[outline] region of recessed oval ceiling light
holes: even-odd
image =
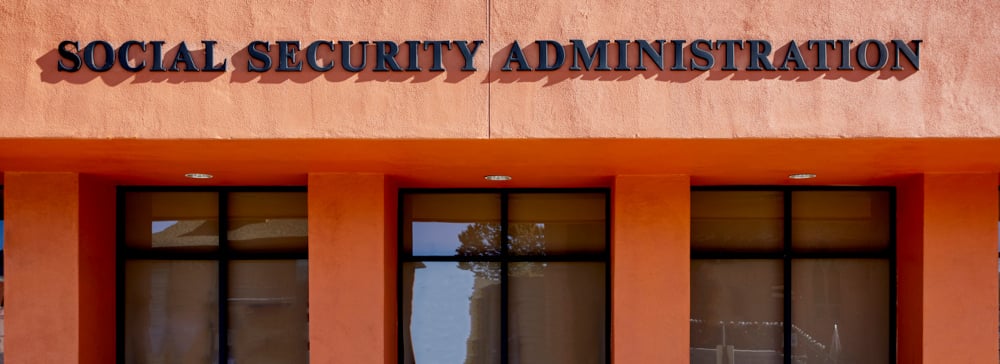
[[[188,173],[184,175],[186,178],[197,179],[210,179],[214,177],[213,175],[205,173]]]
[[[818,176],[816,174],[810,173],[794,173],[796,174],[791,174],[787,177],[790,179],[810,179],[815,178]]]
[[[512,179],[512,177],[511,176],[503,175],[487,175],[483,178],[489,181],[508,181]]]

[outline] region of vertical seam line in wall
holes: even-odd
[[[491,22],[491,0],[486,0],[487,8],[487,30],[488,54],[487,61],[488,61],[487,70],[487,139],[492,139],[492,113],[491,109],[492,105],[492,96],[491,94],[493,81],[492,76],[492,66],[493,48],[491,32],[492,31]]]

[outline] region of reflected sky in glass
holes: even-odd
[[[473,294],[474,274],[470,271],[457,268],[458,263],[450,262],[426,262],[426,267],[414,270],[413,313],[410,327],[414,344],[414,355],[418,363],[460,364],[465,362],[467,343],[472,325],[469,313],[469,301]],[[444,224],[448,225],[465,225],[461,224]]]
[[[175,220],[171,221],[152,221],[152,233],[154,234],[159,233],[172,226],[178,223],[178,221]]]
[[[412,224],[413,234],[413,256],[449,256],[456,255],[456,251],[462,244],[458,237],[460,233],[467,229],[470,223],[426,222],[415,222]]]

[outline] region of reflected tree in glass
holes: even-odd
[[[475,294],[470,298],[469,309],[473,326],[485,322],[499,322],[498,302],[500,297],[499,284],[503,271],[499,269],[496,263],[485,261],[462,261],[457,263],[460,269],[471,271],[475,276]],[[456,254],[461,257],[479,257],[484,258],[501,256],[502,252],[498,248],[502,231],[500,223],[473,223],[457,237],[462,243],[456,250]],[[509,226],[508,245],[508,255],[544,256],[544,226],[540,224],[513,224]],[[498,362],[498,347],[491,347],[506,339],[500,338],[498,332],[486,333],[474,326],[471,331],[479,335],[470,335],[467,341],[467,351],[466,364]],[[509,266],[509,276],[525,276],[540,275],[545,263],[529,262]]]
[[[500,241],[501,227],[499,223],[473,223],[467,229],[460,233],[458,238],[463,243],[456,250],[457,255],[461,257],[497,257],[502,254],[498,249],[499,244],[490,243]],[[507,248],[509,256],[533,256],[538,257],[546,255],[545,246],[545,226],[541,224],[510,224],[509,227]],[[500,280],[499,271],[488,269],[485,262],[459,262],[459,268],[473,271],[479,277],[495,280]],[[529,275],[545,263],[516,264],[510,267],[512,276]]]

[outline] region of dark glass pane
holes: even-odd
[[[276,252],[305,252],[307,248],[308,225],[307,220],[307,194],[303,192],[236,192],[229,194],[228,206],[229,220],[228,232],[229,246],[233,251]]]
[[[499,263],[475,262],[409,262],[402,265],[402,273],[403,349],[404,364],[500,364],[500,301],[501,295]]]
[[[883,251],[888,249],[890,237],[890,192],[880,191],[795,191],[792,198],[792,248],[796,251],[807,252],[830,251]]]
[[[125,239],[127,247],[134,249],[172,251],[213,251],[217,249],[219,241],[218,214],[218,194],[213,192],[130,192],[125,194]]]
[[[889,264],[887,260],[873,259],[804,259],[792,261],[793,284],[792,289],[793,357],[796,362],[821,363],[887,363],[889,358],[889,274]]]
[[[596,193],[555,193],[547,194],[523,193],[509,195],[508,204],[509,232],[510,244],[508,248],[511,255],[522,256],[538,256],[568,254],[597,254],[606,251],[606,195]]]
[[[218,266],[217,262],[197,261],[128,260],[125,265],[125,359],[126,363],[194,364],[218,363]]]
[[[781,363],[783,356],[783,269],[781,260],[691,260],[691,364],[738,363]]]
[[[308,266],[306,260],[259,260],[253,261],[237,260],[229,263],[229,320],[230,362],[243,364],[308,363]]]
[[[524,262],[509,264],[509,357],[511,363],[539,364],[556,363],[588,364],[605,363],[606,353],[606,300],[605,263],[589,262]]]
[[[500,227],[500,194],[406,194],[404,198],[404,243],[404,253],[416,256],[491,256],[499,255]]]
[[[784,210],[783,193],[779,191],[693,191],[691,197],[691,243],[693,251],[734,252],[779,252],[783,250],[783,224]]]

